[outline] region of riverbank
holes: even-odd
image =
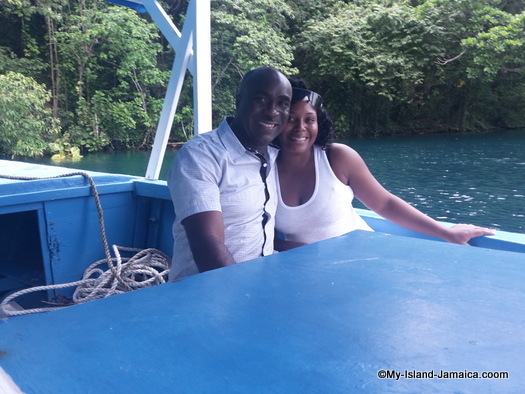
[[[502,132],[516,130],[525,130],[525,126],[507,127],[494,127],[473,129],[469,128],[463,130],[456,128],[445,128],[436,126],[436,127],[401,129],[394,129],[386,131],[371,131],[362,133],[336,130],[336,138],[339,139],[362,138],[377,138],[395,136],[406,136],[429,135],[442,135],[451,134],[455,135],[464,133],[469,134],[492,132]]]
[[[359,152],[376,178],[389,190],[407,201],[428,215],[443,221],[472,223],[492,227],[506,231],[525,233],[525,195],[521,186],[525,165],[525,129],[467,133],[433,133],[421,135],[396,135],[380,137],[354,137],[340,141],[351,146]],[[88,154],[78,160],[52,161],[49,157],[27,158],[22,161],[88,170],[141,176],[145,176],[150,151],[126,151],[122,152],[103,152]],[[166,151],[159,178],[166,179],[169,168],[181,144],[177,144]],[[354,199],[356,206],[361,207],[358,201]]]

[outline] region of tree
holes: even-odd
[[[157,60],[162,48],[158,42],[158,33],[154,25],[139,16],[135,11],[122,7],[103,4],[89,0],[79,2],[77,8],[63,18],[64,24],[55,36],[58,43],[61,72],[68,89],[67,102],[73,102],[74,112],[70,112],[71,119],[68,133],[71,144],[76,144],[89,151],[100,150],[110,142],[115,149],[141,148],[151,142],[162,100],[154,95],[155,91],[163,88],[168,78],[167,73],[160,70]],[[69,96],[74,91],[77,95]]]
[[[429,24],[414,13],[414,9],[406,2],[376,2],[337,3],[322,20],[310,20],[297,39],[296,59],[300,59],[302,74],[312,83],[325,93],[328,104],[337,119],[338,128],[357,131],[365,129],[380,131],[391,128],[390,119],[393,112],[398,112],[415,98],[418,91],[426,82],[427,75],[432,75],[435,68],[433,60],[441,52],[441,47],[433,38],[439,27]]]
[[[235,110],[235,97],[238,87],[243,75],[251,69],[262,66],[272,66],[289,75],[297,71],[291,67],[293,56],[293,48],[291,43],[284,33],[287,26],[287,20],[293,18],[292,10],[284,0],[218,0],[213,2],[211,11],[212,21],[212,51],[213,117],[216,125],[225,114],[233,114]]]
[[[447,117],[455,117],[459,129],[471,128],[475,129],[498,126],[525,125],[525,94],[520,87],[525,83],[524,76],[525,54],[522,47],[525,43],[523,1],[453,0],[430,0],[423,3],[416,9],[431,22],[441,27],[441,33],[438,38],[444,43],[444,53],[435,60],[441,68],[440,88],[442,97],[448,97],[450,103],[447,107]]]
[[[41,156],[48,149],[48,143],[54,140],[59,134],[60,128],[58,122],[51,115],[51,109],[45,108],[51,96],[44,86],[38,83],[32,77],[26,77],[21,74],[10,71],[0,77],[0,112],[2,116],[2,122],[0,122],[0,152],[4,155],[13,157],[18,156]]]
[[[523,50],[524,22],[521,1],[505,2],[482,0],[452,0],[402,1],[375,0],[371,1],[336,2],[322,12],[312,5],[315,17],[307,20],[297,39],[294,64],[316,89],[324,92],[338,128],[356,133],[381,133],[411,129],[456,130],[475,129],[506,125],[500,115],[514,113],[512,125],[525,124],[525,98],[518,88],[522,83],[525,54]],[[510,101],[500,94],[509,88],[515,100],[512,110],[502,107]],[[309,7],[308,0],[297,0],[301,7]]]
[[[307,80],[312,88],[321,92],[341,134],[375,134],[427,130],[457,130],[525,126],[525,50],[525,3],[520,0],[342,0],[215,0],[211,2],[213,123],[216,127],[224,116],[235,112],[235,96],[242,77],[249,69],[270,65],[289,75],[295,75]],[[63,127],[55,148],[64,151],[79,147],[84,151],[149,148],[156,127],[174,54],[147,17],[132,10],[97,0],[0,0],[0,73],[18,72],[46,86],[52,97],[46,105]],[[189,77],[181,93],[171,137],[178,141],[191,137],[193,128],[193,91]],[[172,3],[169,9],[176,24],[182,26],[186,0]]]

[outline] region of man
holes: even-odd
[[[275,179],[269,174],[273,169],[278,150],[268,145],[279,135],[287,122],[292,92],[291,84],[283,74],[273,68],[265,67],[250,71],[244,76],[236,100],[236,114],[234,118],[226,117],[217,129],[197,136],[185,144],[178,153],[168,175],[168,184],[174,205],[176,219],[173,226],[174,242],[174,253],[170,275],[170,280],[230,265],[273,253],[274,221],[276,206]]]

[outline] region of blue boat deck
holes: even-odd
[[[100,228],[100,223],[92,189],[87,179],[83,175],[59,176],[79,172],[74,169],[0,160],[0,175],[31,178],[35,179],[11,179],[0,176],[0,230],[4,235],[0,240],[0,298],[9,291],[39,285],[60,284],[78,281],[89,265],[105,257]],[[173,249],[172,226],[174,214],[169,192],[165,181],[151,181],[139,177],[85,171],[91,177],[96,185],[103,211],[103,221],[109,245],[139,248],[156,248],[171,257]],[[478,238],[471,241],[472,245],[485,248],[525,252],[525,235],[498,231],[496,236]],[[370,211],[358,210],[371,227],[379,232],[425,239],[429,237],[405,229],[386,221]],[[36,300],[19,300],[23,307],[31,307],[42,298],[52,299],[58,295],[70,297],[74,288],[38,295]]]
[[[29,286],[67,283],[77,281],[89,265],[105,257],[101,235],[99,217],[92,190],[88,181],[84,176],[78,175],[46,179],[52,177],[79,171],[72,169],[0,160],[0,229],[3,235],[0,241],[0,292]],[[159,181],[147,181],[142,178],[116,174],[85,172],[93,179],[102,205],[105,230],[109,244],[127,247],[144,248],[156,248],[171,256],[173,247],[171,228],[174,218],[172,205],[166,183]],[[31,180],[6,178],[1,175],[36,178]],[[61,293],[66,296],[71,296],[73,289]],[[55,294],[49,292],[48,299],[53,298]]]
[[[525,372],[521,361],[525,352],[525,259],[523,254],[447,244],[426,240],[357,231],[346,235],[286,252],[189,277],[183,280],[66,308],[53,312],[15,317],[0,323],[0,365],[24,393],[136,392],[235,393],[461,392],[466,393],[498,392],[519,393],[525,385]],[[428,375],[429,371],[472,376],[477,372],[480,378],[407,378],[409,373]],[[383,371],[408,373],[398,379],[377,377]],[[501,378],[481,378],[484,372],[497,372]]]

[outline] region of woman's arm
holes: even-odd
[[[495,231],[485,228],[463,224],[447,227],[424,214],[400,198],[387,191],[375,178],[369,170],[364,161],[356,151],[343,144],[333,144],[330,153],[330,163],[337,177],[344,183],[352,187],[355,197],[370,209],[390,221],[404,227],[427,235],[441,238],[451,243],[466,244],[471,238],[484,235],[492,235]]]

